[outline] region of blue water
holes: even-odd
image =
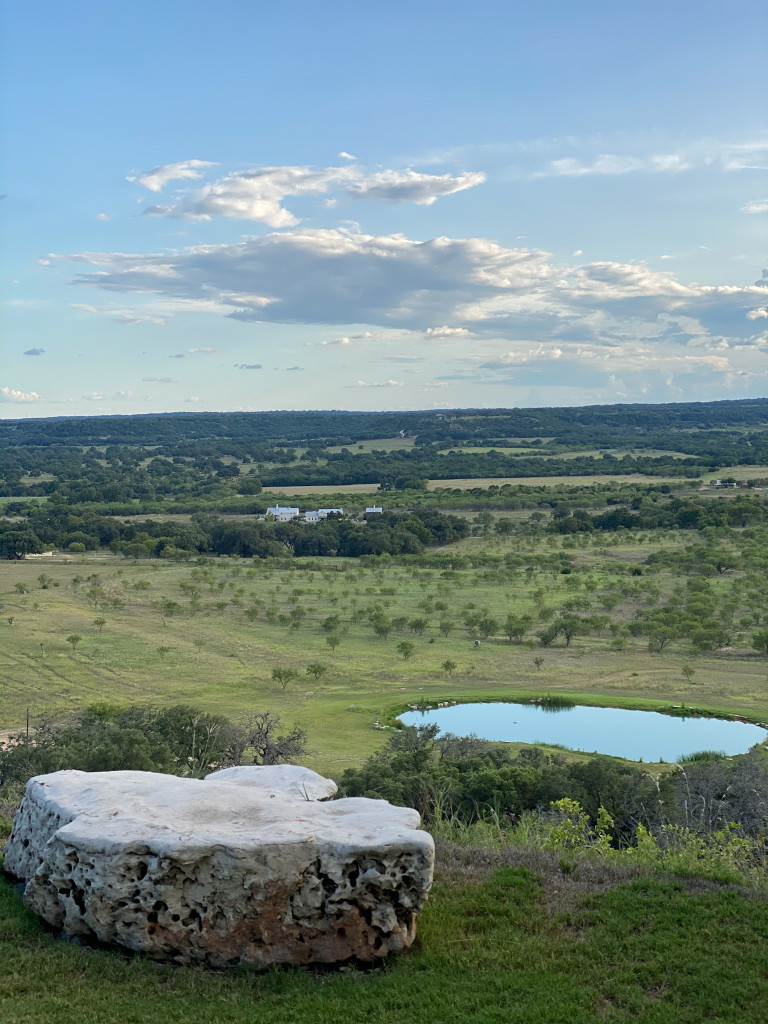
[[[709,718],[681,718],[650,712],[582,706],[552,711],[538,706],[512,703],[478,703],[459,705],[422,712],[411,711],[399,716],[404,725],[438,724],[441,732],[462,735],[474,734],[483,739],[531,744],[559,744],[575,750],[601,753],[633,760],[674,762],[683,756],[702,750],[718,750],[730,755],[746,752],[751,746],[768,739],[768,731],[756,725]]]

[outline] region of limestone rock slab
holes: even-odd
[[[25,902],[47,922],[68,934],[89,937],[180,962],[204,962],[213,965],[336,962],[351,958],[370,961],[407,947],[415,937],[416,921],[431,885],[434,857],[432,837],[420,830],[417,811],[359,797],[328,801],[336,785],[298,766],[241,767],[214,773],[203,780],[132,771],[95,773],[64,771],[31,779],[5,851],[5,870],[26,882]]]
[[[328,800],[336,794],[338,787],[334,781],[326,778],[311,770],[301,766],[284,764],[271,766],[251,765],[236,766],[216,771],[205,776],[205,780],[222,781],[233,781],[268,789],[281,790],[302,800]]]

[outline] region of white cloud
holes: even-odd
[[[370,388],[384,388],[403,387],[405,382],[394,380],[389,380],[378,382],[367,382],[360,380],[358,380],[355,385],[350,385],[355,387]]]
[[[583,250],[579,249],[575,249],[571,254],[574,258],[575,257],[583,255]]]
[[[337,154],[339,158],[352,161],[356,161],[357,159],[355,156],[345,151],[341,151]]]
[[[768,198],[764,199],[754,200],[747,203],[741,207],[741,212],[749,214],[759,214],[768,213]]]
[[[141,174],[129,176],[126,180],[133,182],[150,191],[155,192],[161,191],[170,181],[196,179],[201,178],[205,169],[217,165],[211,162],[196,160],[189,160],[158,166]]]
[[[190,354],[210,354],[216,351],[211,347],[191,347],[186,351]]]
[[[445,325],[441,327],[429,328],[424,332],[426,337],[430,338],[453,337],[469,337],[472,333],[465,328],[450,327]]]
[[[147,310],[156,316],[163,309],[211,312],[247,323],[329,325],[327,340],[306,343],[319,347],[339,346],[353,366],[359,344],[385,361],[392,345],[443,360],[455,357],[460,346],[477,366],[486,361],[482,382],[556,374],[584,395],[600,399],[607,366],[624,381],[630,395],[644,393],[617,369],[623,358],[633,372],[651,374],[655,368],[673,374],[721,375],[736,387],[745,374],[758,373],[762,349],[755,341],[757,320],[762,323],[768,277],[753,285],[701,285],[681,281],[670,269],[654,269],[641,262],[555,263],[547,252],[530,248],[507,248],[485,238],[415,240],[402,235],[371,235],[349,230],[297,229],[248,238],[235,244],[191,246],[173,253],[82,253],[67,257],[80,265],[77,284],[148,301]],[[349,375],[362,378],[358,387],[403,387],[403,381],[367,380],[360,363]],[[651,391],[663,401],[666,386],[660,376]],[[556,392],[546,391],[545,404],[563,399]],[[175,359],[196,354],[177,352]],[[371,325],[361,333],[357,325]]]
[[[412,201],[420,205],[432,205],[440,195],[447,195],[475,187],[485,182],[487,176],[481,172],[470,172],[454,177],[448,174],[442,175],[430,175],[408,170],[385,170],[365,177],[345,188],[346,194],[356,199],[375,199],[386,202],[393,203]]]
[[[80,396],[85,400],[99,402],[104,401],[106,396],[96,391],[94,391],[89,394]]]
[[[768,319],[768,307],[761,307],[748,311],[746,315],[748,320],[753,321],[764,318]]]
[[[201,402],[201,397],[194,395],[192,395],[184,399],[184,404],[193,404]]]
[[[104,213],[98,213],[95,218],[99,221],[106,222],[111,220],[111,215]]]
[[[40,400],[40,395],[35,391],[26,392],[16,389],[10,388],[3,385],[0,389],[0,397],[3,400],[16,403],[33,403]]]
[[[486,180],[483,173],[468,173],[457,176],[421,174],[410,170],[386,170],[368,175],[357,165],[318,169],[305,166],[276,166],[233,172],[201,188],[171,205],[155,205],[145,208],[144,214],[191,220],[209,220],[215,216],[263,223],[273,228],[288,228],[299,223],[298,218],[282,205],[284,198],[291,196],[323,195],[334,189],[341,189],[350,198],[376,200],[393,203],[411,201],[428,206],[441,195],[447,195],[476,186]],[[332,197],[324,202],[329,209],[338,204]]]
[[[526,170],[523,165],[512,171],[513,177],[581,177],[593,175],[622,175],[630,173],[675,173],[698,168],[709,168],[722,172],[768,169],[768,138],[754,138],[738,142],[707,139],[692,140],[673,152],[631,152],[621,151],[594,153],[594,142],[588,139],[564,138],[565,139],[534,140],[533,144],[521,144],[509,150],[519,159],[551,151],[576,150],[576,155],[561,156],[534,170]],[[626,150],[626,139],[615,139],[618,149]],[[463,151],[464,158],[471,158],[472,150]]]
[[[163,384],[171,384],[178,383],[178,381],[169,377],[165,377],[147,376],[142,378],[142,382],[151,382]]]
[[[426,330],[448,314],[456,303],[478,300],[498,292],[529,292],[550,280],[555,272],[548,262],[548,254],[538,250],[505,248],[485,238],[455,239],[440,237],[421,242],[400,235],[376,236],[339,230],[305,229],[250,238],[236,244],[194,246],[173,254],[80,253],[66,258],[100,268],[97,272],[78,274],[77,282],[111,292],[154,295],[166,302],[198,302],[238,320],[262,322],[363,323]],[[268,305],[264,305],[263,295],[271,297]]]
[[[130,326],[149,323],[160,326],[165,326],[166,318],[117,306],[97,307],[91,304],[69,303],[72,308],[95,315],[109,316],[116,323]]]
[[[163,326],[167,323],[164,318],[132,313],[123,313],[112,318],[114,322],[129,326],[150,323],[159,326]]]

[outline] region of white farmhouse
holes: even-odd
[[[272,515],[277,522],[287,522],[298,518],[299,514],[299,507],[285,507],[277,505],[267,508],[267,515]]]
[[[366,507],[365,511],[365,515],[374,514],[378,514],[383,513],[383,507],[375,506],[375,505],[370,507]]]

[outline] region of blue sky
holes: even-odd
[[[5,4],[2,63],[3,111],[2,416],[13,417],[186,410],[487,407],[702,400],[759,396],[768,392],[768,116],[768,38],[763,0],[712,2],[409,2],[270,5],[250,2],[19,2]]]

